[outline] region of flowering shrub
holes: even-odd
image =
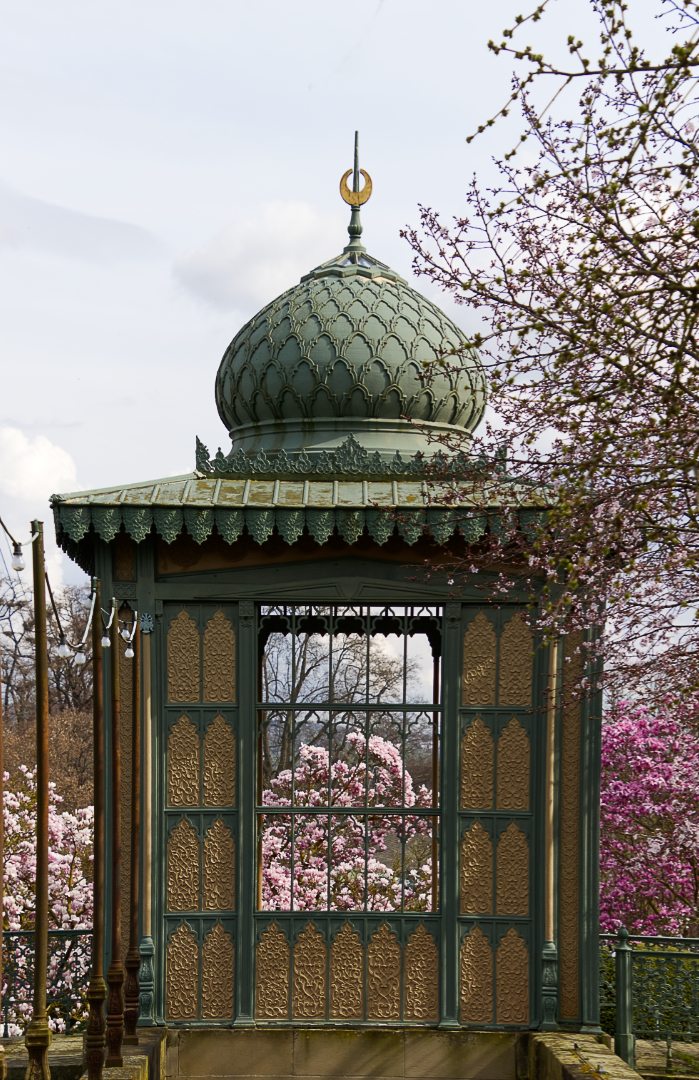
[[[92,876],[93,808],[88,807],[73,814],[60,810],[61,798],[50,783],[49,788],[49,922],[48,978],[49,1022],[53,1030],[65,1030],[65,1006],[72,1002],[72,1023],[86,1016],[82,994],[86,984],[91,960],[89,939],[57,940],[51,937],[51,930],[91,929],[93,909]],[[9,775],[5,772],[4,813],[5,845],[4,876],[4,930],[29,932],[34,928],[36,862],[36,772],[22,766],[20,782],[8,788]],[[31,1013],[33,974],[33,938],[18,935],[5,944],[2,993],[6,1009],[9,1001],[10,1034],[20,1034]]]
[[[298,807],[329,808],[329,814],[296,814],[292,864],[292,815],[278,814],[266,816],[262,839],[262,907],[267,910],[288,910],[291,906],[293,877],[293,907],[297,910],[401,910],[431,910],[432,898],[432,853],[432,818],[416,814],[403,817],[389,813],[388,808],[430,807],[433,795],[423,784],[416,792],[398,747],[380,736],[370,736],[367,744],[364,734],[350,733],[344,760],[331,763],[328,751],[319,746],[302,745],[296,769],[282,771],[263,794],[263,803],[270,807],[292,806]],[[352,808],[376,807],[376,814],[335,813]]]
[[[60,811],[61,797],[56,793],[54,784],[49,784],[49,927],[59,929],[84,929],[92,927],[92,846],[94,813],[92,806],[78,811],[75,815]],[[12,790],[5,788],[4,799],[5,854],[4,865],[5,898],[4,903],[4,930],[34,929],[36,858],[36,772],[21,766],[22,781]],[[10,778],[5,772],[5,785]]]
[[[652,713],[645,707],[622,703],[614,709],[602,732],[602,765],[600,883],[601,931],[614,933],[621,924],[634,933],[696,935],[698,928],[699,874],[699,738],[696,733],[699,696],[682,701],[667,701]]]

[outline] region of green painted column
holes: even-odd
[[[460,603],[447,603],[445,607],[442,666],[442,701],[443,707],[441,807],[441,891],[442,953],[440,994],[441,1002],[440,1028],[459,1029],[459,886],[458,859],[453,856],[459,846],[458,823],[459,763],[460,759],[459,736],[459,709],[461,689],[462,632]]]
[[[239,606],[238,666],[239,708],[239,760],[237,797],[239,809],[239,824],[238,847],[240,855],[236,860],[237,947],[236,952],[236,1025],[241,1026],[254,1026],[254,939],[255,927],[254,912],[256,885],[256,824],[254,808],[257,799],[256,784],[256,713],[255,708],[257,692],[257,640],[255,620],[255,604],[251,601],[240,601]]]

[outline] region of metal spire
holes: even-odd
[[[362,245],[360,239],[362,232],[362,226],[360,216],[360,206],[368,200],[372,192],[372,182],[368,173],[364,170],[359,168],[358,132],[355,132],[354,163],[354,168],[346,171],[340,182],[340,190],[341,196],[352,208],[351,216],[348,230],[350,241],[344,251],[349,252],[364,253],[366,249]],[[349,190],[347,182],[350,173],[353,173],[353,190]],[[360,172],[365,182],[364,187],[360,192],[359,185]]]

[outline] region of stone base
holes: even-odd
[[[327,1077],[341,1077],[348,1080],[518,1080],[517,1058],[526,1063],[526,1056],[517,1053],[518,1045],[527,1034],[488,1032],[399,1029],[366,1029],[258,1028],[250,1031],[218,1029],[171,1030],[168,1040],[167,1080],[199,1080],[203,1078],[225,1077],[237,1080],[296,1080],[320,1080]]]

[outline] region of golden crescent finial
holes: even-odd
[[[361,191],[354,192],[349,189],[347,182],[349,175],[354,171],[350,169],[345,172],[340,182],[340,192],[341,196],[346,203],[352,206],[359,206],[363,204],[370,198],[372,191],[372,182],[370,176],[364,169],[360,169],[359,171],[364,179],[365,184]]]

